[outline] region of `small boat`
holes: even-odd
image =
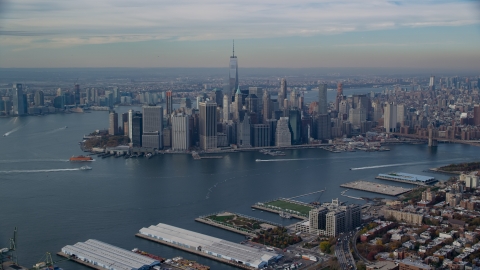
[[[90,170],[93,168],[89,166],[83,166],[79,168],[81,169],[79,170]]]
[[[65,129],[69,127],[65,126],[64,129],[65,127]]]

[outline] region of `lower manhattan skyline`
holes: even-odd
[[[307,2],[235,2],[225,3],[214,1],[199,3],[184,1],[172,3],[138,2],[101,2],[85,1],[81,4],[26,1],[19,3],[4,0],[0,5],[0,68],[108,67],[225,67],[225,57],[231,55],[231,43],[234,38],[240,67],[295,68],[331,67],[404,68],[432,69],[447,68],[462,70],[478,69],[480,54],[477,48],[480,41],[480,5],[473,1],[399,1]]]

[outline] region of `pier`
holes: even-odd
[[[320,190],[318,191],[312,192],[305,194],[300,195],[289,198],[287,199],[291,200],[295,198],[297,198],[310,195],[313,194],[323,192],[327,190],[325,188],[324,190]]]
[[[224,157],[222,156],[200,156],[197,151],[192,151],[192,156],[195,160],[206,159],[220,159]]]
[[[57,255],[67,258],[78,263],[91,268],[93,269],[104,270],[105,268],[89,263],[82,260],[66,254],[62,252],[58,252]]]
[[[142,233],[138,233],[134,236],[138,237],[155,242],[178,249],[197,255],[205,257],[214,260],[230,265],[240,268],[245,269],[252,270],[258,268],[251,267],[244,264],[237,263],[234,261],[229,260],[217,257],[217,256],[210,255],[206,253],[192,249],[183,247],[182,246],[173,244],[156,238],[141,234]]]
[[[304,203],[284,198],[280,198],[275,200],[264,202],[259,202],[251,206],[252,208],[280,214],[278,215],[287,213],[292,217],[303,220],[308,219],[309,211],[314,208],[314,206]]]
[[[365,200],[359,197],[357,197],[346,195],[345,194],[348,190],[349,189],[342,191],[341,194],[343,196],[354,199],[359,200]]]
[[[372,182],[364,181],[359,180],[361,181],[356,181],[347,183],[340,185],[341,187],[358,190],[392,196],[397,196],[411,191],[413,189],[409,188],[406,188],[395,186],[380,184]]]
[[[217,213],[201,216],[195,219],[195,221],[199,222],[230,231],[247,236],[252,237],[256,237],[256,230],[264,228],[282,227],[282,225],[268,221],[236,213],[228,212],[225,211]],[[257,226],[259,228],[248,228],[247,224],[253,227]],[[241,224],[244,223],[244,225]]]

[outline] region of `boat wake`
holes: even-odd
[[[33,162],[67,162],[70,160],[64,159],[19,159],[17,160],[0,160],[0,164],[3,163],[16,163]]]
[[[8,136],[13,133],[19,130],[21,128],[19,127],[16,128],[8,132],[3,135],[4,137]]]
[[[441,160],[437,161],[421,162],[402,163],[392,164],[378,165],[374,166],[360,167],[354,168],[350,168],[350,170],[362,170],[369,169],[382,168],[389,167],[404,166],[413,165],[428,164],[442,162],[448,162],[458,160],[460,159],[453,159],[451,160]]]
[[[79,171],[83,169],[79,168],[74,168],[72,169],[53,169],[35,170],[16,170],[4,171],[0,171],[0,174],[21,173],[40,173],[51,172],[55,172],[74,171]]]
[[[318,160],[322,158],[299,158],[297,159],[266,159],[268,160],[257,159],[254,161],[259,162],[278,162],[289,161],[293,161],[310,160]]]
[[[64,130],[68,127],[65,126],[60,128],[58,128],[47,132],[44,134],[52,134],[59,131]]]

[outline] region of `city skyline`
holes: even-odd
[[[480,6],[473,1],[424,1],[420,2],[380,1],[328,2],[313,3],[302,1],[291,4],[287,2],[237,2],[223,3],[213,0],[202,4],[185,1],[172,3],[161,3],[146,1],[137,2],[133,5],[126,2],[107,2],[61,3],[24,1],[20,3],[2,2],[0,16],[0,68],[59,67],[226,67],[225,58],[230,55],[232,38],[237,43],[235,54],[239,56],[241,67],[311,68],[316,67],[387,67],[432,69],[444,66],[451,68],[478,70],[479,53],[475,46],[480,40],[479,20]]]

